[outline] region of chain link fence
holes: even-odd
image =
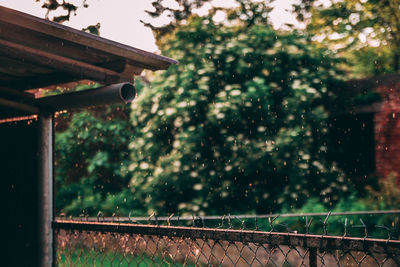
[[[349,214],[345,217],[340,214],[277,215],[241,216],[175,217],[157,217],[153,215],[147,218],[117,217],[103,217],[100,212],[98,217],[85,217],[73,218],[59,217],[53,223],[55,234],[56,258],[57,266],[261,266],[400,266],[399,212],[390,212],[393,214],[374,214],[377,219],[391,222],[387,225],[371,225],[370,214]],[[337,232],[342,231],[342,235],[331,235],[329,231]]]

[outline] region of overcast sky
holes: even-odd
[[[78,9],[76,16],[72,16],[69,22],[63,24],[77,29],[81,29],[100,22],[102,26],[100,30],[101,36],[122,43],[155,53],[157,50],[151,30],[143,26],[139,20],[150,21],[150,17],[143,11],[148,10],[152,10],[151,4],[152,0],[86,0],[90,8],[82,8]],[[8,7],[43,18],[47,10],[41,8],[41,4],[34,0],[0,0],[0,5]],[[291,4],[297,0],[276,0],[274,3],[275,8],[271,14],[271,20],[276,28],[281,26],[286,23],[295,23],[294,16],[284,10],[291,9]],[[221,6],[228,6],[233,4],[234,0],[215,0],[213,4]],[[70,2],[82,3],[82,0],[73,0]],[[166,23],[166,19],[161,19],[159,23]],[[202,13],[206,12],[206,8],[198,11]]]

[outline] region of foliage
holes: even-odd
[[[229,10],[227,26],[213,22],[215,10],[205,17],[191,16],[185,25],[180,25],[166,43],[163,53],[180,61],[179,66],[172,66],[166,71],[156,77],[151,88],[144,90],[132,108],[132,120],[135,138],[131,145],[133,162],[131,168],[133,177],[130,182],[131,190],[138,200],[144,200],[142,205],[160,212],[197,212],[218,213],[230,211],[241,212],[268,212],[278,210],[283,202],[299,207],[310,196],[320,197],[326,205],[331,205],[348,190],[341,172],[331,163],[325,161],[327,146],[325,140],[328,129],[326,121],[328,114],[324,105],[334,98],[329,86],[341,75],[334,70],[334,61],[329,51],[311,46],[307,40],[295,32],[287,33],[276,32],[265,21],[269,11],[263,4],[241,6],[241,12],[247,12],[248,16],[229,16],[235,12]]]
[[[64,23],[65,21],[69,21],[72,14],[76,15],[78,8],[88,8],[89,6],[86,0],[81,0],[81,4],[79,7],[76,3],[76,1],[66,1],[64,0],[61,2],[57,0],[34,0],[37,2],[42,2],[42,8],[47,9],[46,15],[46,19],[50,19],[50,14],[54,12],[55,13],[60,10],[66,11],[66,13],[58,16],[52,16],[51,20],[58,23]],[[90,25],[82,30],[96,35],[100,35],[100,23],[96,23],[95,25]]]
[[[289,207],[284,207],[281,212],[284,213],[297,213],[301,214],[307,213],[330,212],[355,212],[379,210],[390,210],[397,209],[400,204],[400,190],[398,183],[397,175],[392,174],[387,177],[378,181],[379,185],[376,189],[371,186],[366,186],[367,195],[361,198],[354,193],[348,197],[341,199],[333,209],[328,209],[321,204],[318,198],[311,198],[299,209],[294,210]],[[344,231],[344,226],[345,218],[348,218],[348,234],[355,236],[361,236],[365,234],[362,224],[365,224],[368,228],[368,236],[378,238],[388,238],[388,228],[392,236],[399,236],[399,219],[398,215],[392,214],[372,214],[368,215],[363,215],[331,216],[328,221],[329,223],[327,228],[329,234],[343,235]],[[322,227],[325,217],[322,216],[314,218],[313,228],[311,227],[312,231],[318,233],[322,231]],[[296,218],[282,219],[276,221],[287,224],[293,227],[299,227],[304,225]]]
[[[169,1],[159,0],[155,0],[151,3],[155,10],[147,10],[146,12],[151,18],[155,19],[163,16],[167,16],[170,20],[168,24],[160,26],[155,26],[151,23],[141,21],[144,25],[151,28],[155,34],[155,36],[159,42],[163,37],[169,34],[179,25],[186,20],[193,14],[193,10],[202,7],[206,3],[211,2],[211,0],[179,0]]]
[[[294,7],[299,19],[307,22],[307,31],[311,34],[315,35],[318,40],[330,45],[334,49],[345,51],[350,57],[355,57],[356,61],[354,61],[356,66],[365,65],[364,74],[370,75],[380,73],[398,71],[400,62],[400,0],[345,0],[333,1],[303,0]],[[386,64],[382,59],[390,59],[390,69]],[[355,53],[353,55],[348,53],[349,50]],[[372,67],[371,63],[376,65],[376,67]],[[364,52],[369,52],[368,57]],[[365,58],[368,62],[363,62]]]
[[[381,46],[377,47],[363,47],[359,49],[355,50],[350,50],[347,56],[349,62],[353,62],[351,67],[351,71],[354,75],[356,77],[373,76],[381,74],[389,73],[393,72],[393,64],[392,53],[391,49],[387,46]]]
[[[385,178],[378,180],[378,190],[370,186],[366,188],[369,193],[370,197],[369,201],[369,205],[376,209],[397,209],[400,205],[400,191],[398,175],[392,173]]]
[[[123,105],[115,105],[105,108],[94,108],[78,112],[61,113],[57,118],[56,151],[56,184],[57,190],[56,199],[57,211],[78,215],[82,212],[93,214],[100,210],[111,212],[115,210],[118,203],[109,204],[110,200],[114,198],[114,194],[118,193],[127,187],[128,182],[125,178],[129,161],[128,145],[131,141],[131,125],[128,120],[130,108]]]
[[[156,0],[151,3],[155,10],[147,10],[146,12],[151,18],[155,19],[161,17],[166,16],[171,20],[168,24],[160,26],[156,26],[151,23],[141,21],[144,25],[151,28],[156,38],[157,44],[163,50],[164,42],[168,42],[169,36],[178,26],[186,24],[187,20],[195,13],[195,11],[203,7],[207,4],[210,6],[214,5],[213,1],[209,0],[176,0],[172,1]],[[246,14],[246,12],[259,12],[265,14],[273,9],[269,7],[274,0],[255,1],[241,0],[235,0],[236,4],[238,4],[239,8],[230,10],[230,19],[241,16],[246,18],[247,23],[255,23],[250,20],[253,19],[258,19],[258,22],[266,22],[269,18],[251,14]],[[214,11],[220,9],[220,8],[213,6]]]
[[[68,13],[62,15],[53,17],[53,21],[57,22],[62,23],[66,21],[69,21],[71,14],[75,13],[77,10],[79,6],[77,5],[72,1],[62,1],[60,4],[60,1],[54,0],[34,0],[37,2],[42,2],[42,8],[47,9],[46,18],[49,18],[49,14],[56,11],[60,10],[64,10]],[[82,7],[87,8],[90,6],[86,3],[86,0],[82,0]]]
[[[158,266],[163,266],[167,263],[171,264],[168,260],[157,255],[152,256],[145,253],[141,254],[137,251],[133,251],[137,253],[124,253],[107,249],[86,248],[83,246],[78,248],[72,249],[68,247],[56,252],[57,253],[58,265],[70,265],[78,267],[84,267],[90,264],[96,266],[110,267],[115,266],[133,266],[142,267],[155,265]],[[174,262],[174,266],[184,266],[175,262]],[[185,264],[185,266],[192,266],[189,264]],[[108,245],[108,241],[104,243]]]
[[[399,219],[398,215],[392,214],[378,214],[352,215],[338,215],[336,216],[330,215],[327,220],[327,215],[308,217],[309,229],[310,233],[320,234],[326,232],[330,235],[346,235],[358,237],[364,237],[366,234],[364,224],[367,228],[368,237],[379,238],[388,238],[388,233],[392,236],[399,236]],[[351,194],[349,197],[341,199],[333,209],[328,209],[321,204],[318,198],[311,198],[299,209],[284,208],[281,213],[294,213],[298,214],[313,213],[326,213],[331,212],[335,213],[346,212],[358,212],[375,210],[376,206],[371,202],[369,198],[358,198],[355,194]],[[301,233],[306,231],[305,227],[306,223],[305,218],[293,217],[286,218],[282,217],[275,220],[276,225],[285,225],[290,226],[291,230],[295,229]],[[326,225],[324,230],[324,222],[326,219]],[[345,228],[346,218],[347,220],[346,230]],[[393,205],[391,208],[397,207]],[[311,217],[312,219],[310,224]]]
[[[129,105],[115,104],[105,107],[88,108],[77,111],[70,111],[59,114],[56,119],[56,138],[55,142],[56,152],[56,165],[55,169],[56,183],[56,205],[57,213],[63,212],[67,214],[75,215],[86,214],[95,215],[101,210],[104,215],[110,215],[114,212],[119,211],[124,214],[128,214],[133,207],[137,212],[131,215],[143,215],[143,210],[135,202],[129,188],[129,174],[128,167],[130,162],[129,151],[129,145],[132,140],[132,125],[129,121],[131,109]],[[64,87],[61,91],[79,91],[99,86],[99,84],[90,85],[82,84],[70,89]],[[136,91],[140,93],[144,84],[140,76],[135,81]]]
[[[295,31],[291,33],[274,31],[268,22],[269,2],[240,1],[237,9],[225,10],[228,21],[220,24],[212,20],[218,9],[211,10],[209,15],[202,17],[194,16],[192,11],[208,1],[204,0],[192,1],[176,0],[180,7],[175,10],[165,7],[162,0],[152,3],[156,10],[149,14],[156,18],[169,11],[175,20],[162,31],[155,31],[164,54],[179,60],[180,64],[156,76],[152,87],[144,90],[132,108],[132,124],[126,121],[131,111],[129,107],[118,106],[59,114],[56,141],[57,210],[77,215],[83,212],[94,215],[101,209],[106,215],[118,210],[121,214],[142,215],[145,210],[167,213],[187,212],[227,213],[257,212],[261,213],[298,208],[304,204],[304,210],[331,207],[336,203],[339,210],[347,203],[349,209],[365,209],[368,205],[351,195],[349,202],[338,201],[352,187],[336,164],[329,161],[327,154],[330,149],[327,136],[329,130],[327,119],[330,111],[339,108],[331,103],[345,103],[337,98],[333,89],[342,75],[335,68],[340,62],[332,57],[333,52],[310,44],[308,37]],[[388,65],[389,45],[384,44],[377,48],[367,46],[361,47],[354,39],[347,45],[358,49],[347,55],[364,63],[356,65],[356,74],[391,72],[393,66]],[[310,22],[308,30],[317,34],[326,29],[330,34],[343,28],[321,28],[320,20]],[[359,104],[376,100],[376,95],[372,94],[354,99]],[[314,7],[311,11],[321,18],[325,9]],[[340,42],[351,40],[350,31]],[[333,12],[326,18],[333,26]],[[86,31],[100,30],[89,26]],[[381,194],[370,189],[373,195]]]

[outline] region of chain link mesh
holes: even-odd
[[[249,222],[243,219],[224,216],[219,218],[219,223],[213,222],[205,217],[199,217],[188,220],[170,217],[162,218],[150,217],[145,221],[116,218],[93,218],[83,217],[78,220],[71,218],[58,218],[53,224],[55,231],[56,259],[57,266],[388,266],[400,266],[400,243],[397,235],[398,222],[393,221],[391,227],[380,226],[375,229],[385,230],[386,238],[370,238],[367,225],[361,220],[365,227],[349,223],[347,218],[343,219],[344,235],[327,235],[329,214],[322,220],[321,234],[310,234],[312,223],[306,217],[304,233],[291,230],[287,224],[277,221],[276,216],[265,221],[265,225],[253,218],[253,227],[249,227]],[[362,228],[363,237],[349,237],[350,228]],[[300,222],[300,218],[291,222]],[[288,230],[283,233],[282,228]]]

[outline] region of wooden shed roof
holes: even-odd
[[[24,91],[30,89],[85,79],[94,81],[104,84],[109,84],[128,81],[132,81],[134,75],[140,74],[145,69],[156,71],[166,69],[172,64],[177,64],[175,60],[138,49],[91,34],[4,7],[0,6],[0,93],[10,90]]]

